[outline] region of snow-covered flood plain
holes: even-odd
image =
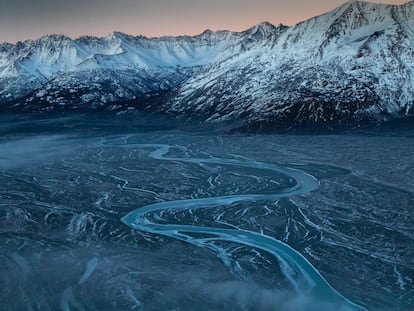
[[[384,130],[369,130],[329,135],[225,134],[198,127],[162,125],[162,120],[72,116],[39,119],[19,116],[2,116],[0,125],[0,310],[304,310],[414,310],[414,130],[394,126]]]

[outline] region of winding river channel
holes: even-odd
[[[312,176],[300,170],[279,165],[247,160],[216,158],[205,158],[171,157],[167,156],[175,146],[156,144],[136,144],[135,148],[156,149],[149,153],[150,158],[161,161],[172,161],[188,163],[251,168],[280,173],[289,177],[295,181],[295,185],[278,193],[268,194],[242,194],[162,202],[145,206],[132,211],[122,218],[123,222],[130,227],[140,231],[163,235],[184,241],[214,251],[221,251],[213,245],[211,241],[222,241],[236,243],[264,251],[276,257],[281,267],[281,270],[303,303],[301,303],[303,310],[319,310],[323,306],[330,310],[365,310],[364,308],[350,301],[335,290],[309,261],[297,251],[287,244],[269,236],[255,232],[234,228],[219,228],[189,225],[159,223],[153,215],[165,211],[173,211],[201,209],[228,205],[243,201],[276,200],[306,194],[318,188],[319,184],[318,180]],[[207,237],[198,237],[203,235]]]

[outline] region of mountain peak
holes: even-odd
[[[65,35],[61,34],[49,34],[45,35],[34,41],[49,41],[60,42],[71,41],[73,40],[69,37]]]
[[[393,4],[379,3],[366,1],[358,0],[349,0],[347,1],[338,8],[355,8],[362,9],[378,7],[382,7],[399,6],[403,6],[406,4],[414,2],[414,0],[412,0],[404,4],[399,5],[397,4]]]
[[[200,35],[201,36],[206,36],[211,35],[215,32],[210,29],[207,29],[203,31]]]
[[[256,25],[256,27],[265,28],[269,28],[271,29],[276,28],[273,24],[267,21],[264,21]]]
[[[265,21],[258,24],[250,28],[243,33],[247,34],[248,36],[255,37],[259,37],[264,38],[262,37],[267,37],[273,34],[279,33],[284,30],[288,28],[289,27],[282,24],[278,24],[280,25],[276,26],[269,22]]]
[[[130,37],[132,37],[132,36],[119,31],[114,31],[111,33],[106,37],[104,38],[109,39],[117,39],[122,40],[126,39]]]
[[[250,28],[251,29],[266,31],[272,31],[277,29],[277,27],[271,23],[267,21],[264,21]]]

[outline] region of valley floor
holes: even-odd
[[[129,119],[78,115],[46,118],[6,115],[0,119],[0,290],[1,310],[105,310],[116,309],[161,310],[212,310],[297,310],[304,306],[306,310],[332,309],[331,294],[342,298],[334,301],[335,308],[378,310],[411,310],[414,306],[414,169],[412,157],[414,153],[414,130],[406,124],[397,124],[384,128],[325,135],[231,134],[215,133],[203,127],[194,127],[145,118]],[[146,225],[134,226],[135,218],[130,221],[123,217],[134,210],[143,212]],[[256,242],[263,238],[282,246],[265,248],[266,243],[250,244],[252,236]],[[311,285],[316,279],[324,290],[319,297]],[[157,203],[166,208],[152,210],[146,207]],[[290,256],[279,253],[285,249]]]

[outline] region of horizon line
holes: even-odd
[[[360,2],[361,3],[366,3],[372,5],[390,6],[397,7],[403,6],[408,4],[414,2],[414,0],[409,0],[401,4],[390,4],[373,2],[362,0],[345,0],[342,4],[331,10],[322,13],[318,15],[313,16],[289,25],[282,23],[273,23],[268,21],[264,21],[260,22],[242,30],[218,29],[211,29],[211,27],[207,27],[200,32],[195,33],[173,34],[169,35],[167,34],[158,36],[154,36],[141,34],[133,34],[122,31],[113,30],[109,34],[105,35],[94,35],[84,34],[72,36],[61,33],[47,33],[34,38],[29,38],[22,40],[17,40],[13,42],[8,41],[4,41],[0,42],[0,45],[12,45],[14,46],[19,43],[29,42],[32,41],[32,42],[40,40],[43,38],[55,36],[60,37],[64,37],[74,41],[84,38],[104,39],[118,33],[135,38],[140,37],[147,39],[179,38],[182,37],[195,37],[200,36],[205,33],[210,31],[213,32],[219,32],[242,33],[247,31],[257,26],[264,24],[269,24],[274,27],[278,27],[283,26],[290,28],[312,19],[322,16],[336,10],[341,7],[347,4]]]

